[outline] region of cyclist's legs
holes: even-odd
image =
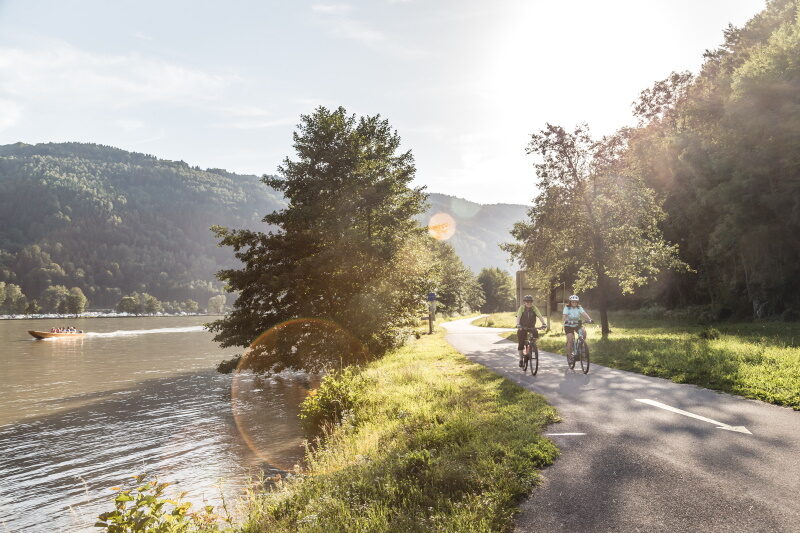
[[[566,334],[567,354],[568,354],[572,353],[574,342],[574,332],[570,332]]]

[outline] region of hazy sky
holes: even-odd
[[[535,192],[531,157],[523,153],[529,135],[549,121],[567,126],[586,120],[599,135],[631,122],[631,104],[641,90],[675,70],[698,70],[704,50],[720,45],[726,24],[741,25],[764,6],[764,0],[637,0],[579,1],[379,0],[359,2],[252,1],[78,1],[0,0],[0,144],[75,141],[102,143],[197,165],[255,174],[272,173],[291,149],[291,135],[299,116],[319,105],[343,106],[352,113],[385,115],[416,156],[418,185],[483,203],[529,203]]]

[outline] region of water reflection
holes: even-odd
[[[0,531],[42,531],[41,524],[46,521],[48,531],[90,531],[98,512],[109,510],[110,487],[126,483],[130,475],[148,472],[177,483],[176,490],[187,490],[192,501],[218,503],[221,490],[231,497],[250,476],[270,475],[302,459],[302,435],[297,422],[297,407],[308,385],[291,377],[263,379],[257,395],[247,401],[255,433],[271,450],[277,464],[266,464],[241,440],[231,413],[230,392],[231,376],[217,374],[212,366],[230,354],[219,350],[205,331],[190,331],[120,338],[114,336],[56,341],[19,341],[17,332],[32,328],[18,321],[0,322],[1,361],[3,372],[0,381],[0,467]],[[158,320],[157,326],[166,326],[161,319],[117,319],[107,326],[112,331],[125,328],[147,330],[147,320]],[[102,328],[100,321],[93,321],[86,329]]]

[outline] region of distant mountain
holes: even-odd
[[[263,185],[257,177],[233,174],[219,169],[202,170],[182,162],[167,161],[106,146],[74,143],[28,145],[20,143],[0,147],[0,280],[20,285],[28,298],[39,298],[48,285],[80,286],[94,307],[110,306],[131,291],[148,292],[163,300],[195,299],[204,305],[209,296],[222,291],[220,283],[213,281],[215,271],[235,264],[230,249],[218,248],[209,227],[214,224],[236,227],[264,227],[260,220],[266,212],[286,205],[281,195]]]
[[[513,273],[516,269],[509,261],[510,257],[498,247],[500,243],[512,241],[510,233],[514,223],[525,219],[528,207],[516,204],[498,204],[484,205],[447,195],[435,193],[429,195],[430,208],[421,222],[426,223],[435,213],[447,213],[456,221],[456,231],[449,240],[464,263],[477,274],[482,267],[497,267]]]
[[[236,265],[230,248],[219,248],[208,227],[216,224],[234,228],[269,229],[260,221],[265,214],[286,205],[282,196],[251,175],[239,175],[218,169],[205,169],[102,145],[75,143],[54,143],[31,145],[20,143],[0,147],[0,281],[20,285],[28,299],[38,299],[49,285],[79,286],[89,298],[91,307],[109,307],[130,291],[147,292],[162,300],[196,299],[203,306],[209,297],[223,290],[213,276],[218,270]],[[419,221],[425,225],[433,213],[446,212],[456,220],[457,229],[450,241],[464,262],[476,272],[488,265],[512,270],[498,244],[510,239],[511,225],[525,216],[524,205],[482,205],[442,194],[430,194],[431,209]]]

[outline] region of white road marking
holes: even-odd
[[[583,436],[587,434],[585,433],[547,433],[544,435],[549,436]]]
[[[679,409],[670,406],[654,400],[646,399],[636,399],[636,401],[689,417],[693,418],[714,424],[720,429],[748,434],[753,434],[743,426],[731,426],[727,424],[705,417]]]

